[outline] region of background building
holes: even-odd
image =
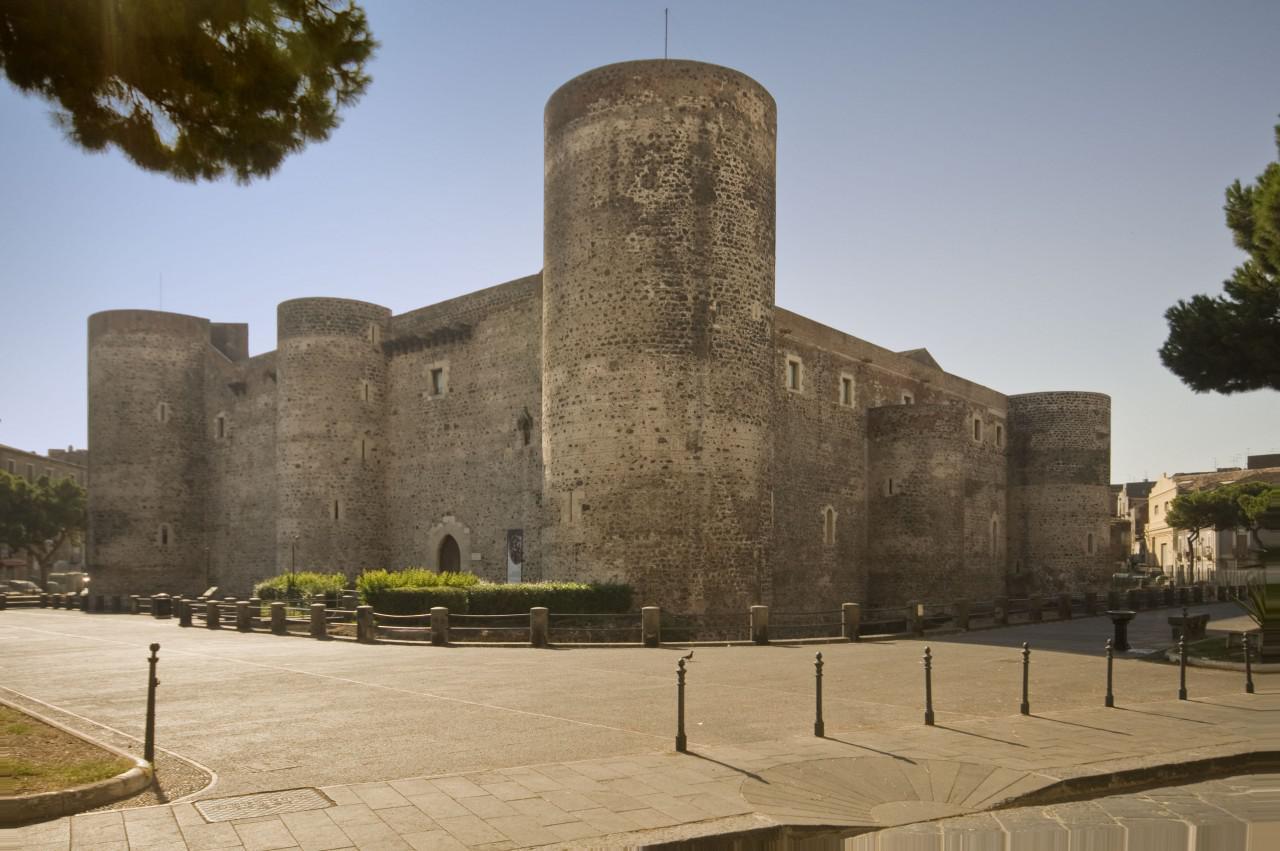
[[[88,487],[88,451],[84,449],[51,449],[44,455],[0,444],[0,469],[33,483],[44,476],[52,480],[68,477],[83,487]],[[6,545],[0,543],[0,579],[22,579],[38,582],[40,577],[38,566],[30,555],[11,551]],[[67,540],[54,553],[54,562],[63,561],[77,566],[83,563],[83,542]]]
[[[544,269],[537,274],[397,316],[377,304],[328,298],[296,299],[278,306],[278,350],[249,358],[247,326],[150,311],[108,311],[89,319],[89,428],[95,486],[90,495],[90,557],[95,587],[107,592],[196,591],[213,582],[241,594],[258,578],[291,568],[345,571],[412,565],[469,570],[495,581],[543,579],[622,580],[637,588],[637,600],[683,611],[736,610],[763,600],[792,611],[825,608],[849,599],[887,606],[908,599],[991,598],[1010,586],[1054,590],[1104,586],[1116,567],[1109,526],[1110,401],[1102,393],[1052,392],[1008,396],[943,371],[925,349],[892,352],[775,306],[774,287],[776,107],[767,91],[735,70],[676,60],[622,63],[590,71],[559,88],[546,105]]]

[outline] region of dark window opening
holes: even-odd
[[[443,368],[433,368],[430,373],[431,391],[432,395],[441,395],[443,391]]]
[[[341,509],[339,500],[334,500],[332,506],[332,517],[335,521],[341,519]]]
[[[461,554],[457,541],[450,535],[446,535],[440,544],[438,558],[439,572],[450,572],[457,573],[461,571]]]

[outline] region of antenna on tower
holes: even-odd
[[[668,58],[669,26],[669,8],[664,8],[664,61]]]

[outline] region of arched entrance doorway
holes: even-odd
[[[452,572],[456,573],[461,571],[461,559],[460,550],[457,542],[452,535],[446,535],[441,542],[438,555],[438,566],[439,572]]]

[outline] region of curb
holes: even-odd
[[[154,778],[154,767],[148,762],[112,745],[99,741],[49,718],[0,697],[0,703],[110,753],[131,761],[133,766],[115,777],[69,789],[13,796],[0,796],[0,827],[13,827],[32,822],[43,821],[82,812],[132,796],[150,785]]]
[[[1216,660],[1188,655],[1187,661],[1188,667],[1197,667],[1245,672],[1245,663],[1223,660]],[[1280,663],[1264,663],[1256,662],[1251,664],[1252,672],[1256,674],[1263,673],[1280,673]],[[1176,664],[1181,660],[1176,650],[1167,650],[1165,654],[1165,659],[1170,662]]]

